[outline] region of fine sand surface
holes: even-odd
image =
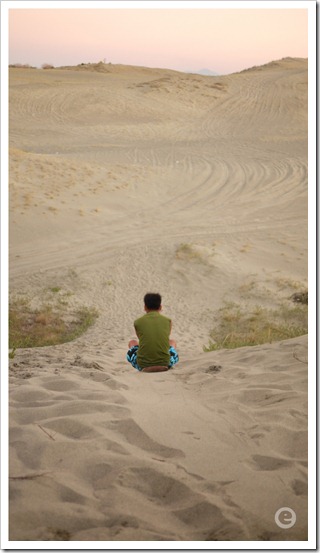
[[[307,540],[307,336],[265,345],[204,353],[221,306],[233,301],[245,308],[277,306],[307,282],[307,60],[289,58],[229,76],[206,77],[163,70],[101,64],[46,70],[10,69],[10,298],[26,298],[35,306],[54,297],[69,310],[81,306],[96,307],[100,318],[81,338],[63,345],[17,350],[10,364],[10,540],[104,541]],[[142,314],[144,293],[152,291],[163,294],[163,313],[173,319],[173,336],[177,341],[181,362],[166,373],[144,374],[134,370],[125,360],[128,339],[134,337],[133,320]],[[285,506],[296,512],[296,524],[288,530],[275,525],[275,512]]]

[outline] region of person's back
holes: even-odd
[[[135,320],[134,325],[137,336],[140,340],[129,340],[129,350],[127,353],[127,359],[133,367],[140,371],[144,370],[151,372],[158,370],[166,370],[178,362],[179,358],[176,348],[176,342],[170,338],[171,327],[172,327],[171,319],[161,314],[161,296],[157,293],[147,293],[144,298],[144,306],[146,314]]]
[[[150,311],[135,321],[134,324],[139,341],[139,347],[137,355],[137,359],[138,365],[142,368],[157,365],[164,366],[168,366],[170,361],[169,348],[170,346],[169,339],[171,328],[171,320],[158,312],[160,311]]]

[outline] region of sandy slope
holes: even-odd
[[[107,65],[49,70],[15,69],[10,70],[10,293],[40,301],[47,299],[49,287],[60,287],[70,305],[96,306],[100,313],[99,321],[81,338],[68,345],[18,351],[11,363],[11,540],[306,540],[306,402],[306,337],[273,345],[203,354],[219,308],[228,300],[245,305],[274,305],[291,294],[296,284],[307,285],[307,60],[290,58],[226,77],[205,77],[162,70]],[[162,292],[165,315],[172,316],[181,362],[172,372],[156,375],[137,374],[125,361],[126,344],[133,333],[132,321],[141,314],[143,294],[148,291]],[[288,531],[275,525],[274,512],[285,505],[297,512],[297,523]]]

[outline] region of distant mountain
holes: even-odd
[[[193,73],[200,74],[206,76],[217,76],[220,74],[218,73],[206,68],[203,69],[195,71],[193,71]]]

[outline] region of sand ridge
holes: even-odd
[[[45,70],[10,68],[10,295],[36,304],[55,298],[63,305],[96,307],[100,317],[87,333],[73,342],[57,346],[17,350],[10,362],[10,485],[10,539],[16,541],[180,541],[307,540],[307,336],[251,348],[203,353],[222,306],[229,301],[248,309],[280,306],[299,287],[307,287],[307,60],[288,58],[230,76],[208,77],[163,70],[102,64]],[[165,374],[145,375],[135,372],[125,360],[127,342],[133,335],[133,320],[142,314],[142,298],[147,291],[162,292],[164,313],[173,319],[173,334],[179,344],[180,364]],[[287,531],[275,525],[274,512],[287,505],[297,512],[297,523]]]

